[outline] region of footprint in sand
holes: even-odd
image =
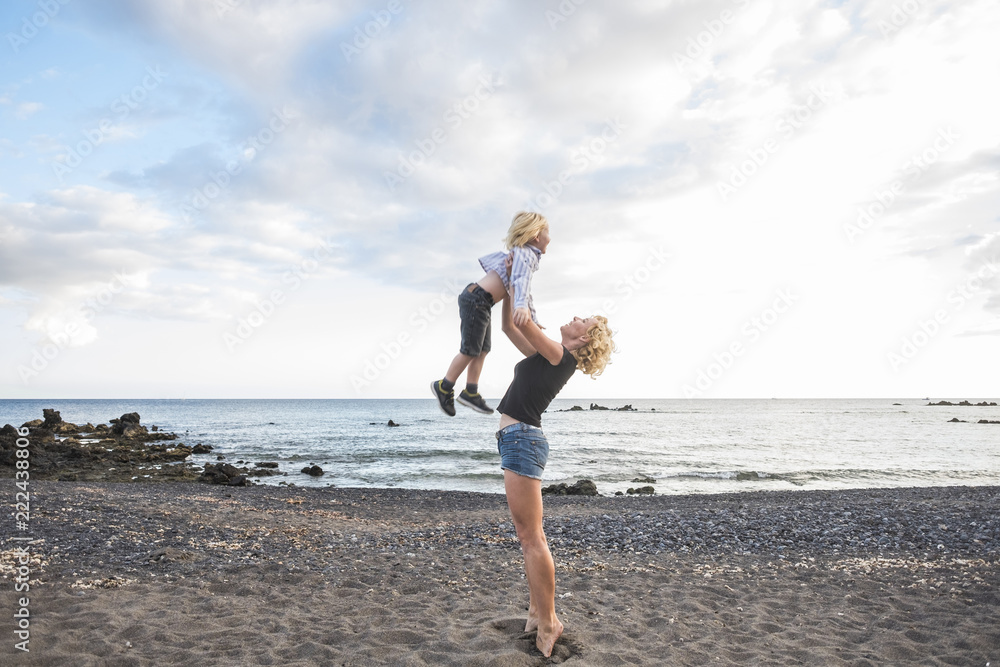
[[[525,618],[508,618],[493,621],[490,625],[495,630],[506,636],[519,651],[527,655],[542,661],[546,660],[535,646],[537,632],[524,632]],[[571,632],[566,631],[555,644],[552,654],[547,663],[522,663],[525,664],[559,664],[582,653],[575,641]]]

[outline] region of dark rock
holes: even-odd
[[[608,410],[609,408],[602,406],[599,405],[595,403],[591,403],[589,409],[592,410]]]
[[[639,476],[630,481],[634,483],[652,484],[656,482],[656,479],[648,476]]]
[[[542,489],[541,491],[543,495],[574,495],[595,496],[599,494],[595,483],[590,480],[579,480],[571,486],[562,483],[555,485],[551,485]]]
[[[136,412],[124,414],[119,418],[110,420],[112,427],[111,432],[115,435],[125,438],[136,438],[148,433],[146,427],[140,425],[140,415]]]
[[[53,409],[43,409],[44,422],[43,423],[44,427],[55,431],[55,427],[63,421],[60,415],[60,412]]]
[[[401,425],[397,423],[396,423],[391,419],[388,422],[387,426],[392,427],[397,427]]]
[[[288,473],[282,473],[279,469],[279,464],[276,462],[258,462],[253,469],[247,472],[248,476],[258,477],[277,476],[284,475]]]
[[[63,421],[55,425],[52,430],[56,433],[62,435],[74,435],[78,434],[82,431],[77,425]]]
[[[958,403],[953,403],[946,401],[942,401],[935,403],[928,403],[927,406],[965,406],[969,407],[973,406],[980,407],[995,407],[999,404],[995,402],[987,402],[985,401],[974,404],[966,400],[964,400]]]
[[[651,495],[655,494],[655,489],[651,486],[644,486],[637,488],[631,488],[627,489],[627,494],[632,495],[640,494],[643,495]]]
[[[217,455],[217,460],[220,461],[224,460],[225,458],[225,456],[221,454]]]
[[[624,406],[619,408],[616,408],[616,411],[638,411],[634,408],[633,408],[631,404],[628,404]]]
[[[30,437],[33,442],[50,443],[55,442],[55,435],[53,431],[39,427],[31,431]]]
[[[235,486],[247,486],[247,479],[243,471],[230,464],[226,463],[214,464],[208,463],[205,466],[202,476],[198,478],[198,481],[216,484]]]
[[[949,423],[967,423],[966,420],[961,420],[956,417],[949,420]]]
[[[983,419],[978,421],[979,424],[1000,424],[1000,421],[994,421]]]
[[[83,428],[62,420],[57,410],[46,410],[46,420],[36,420],[28,423],[28,437],[31,456],[31,474],[33,479],[116,482],[166,480],[193,481],[199,471],[186,461],[193,449],[182,444],[171,448],[161,444],[146,444],[152,441],[177,439],[175,434],[163,432],[151,436],[135,423],[139,415],[124,415],[115,421],[124,434],[135,428],[140,436],[133,439],[114,435],[113,431],[103,424],[95,428],[89,423]],[[4,435],[7,431],[0,431],[0,468],[17,464],[7,456],[14,453],[13,440],[7,448]],[[83,433],[88,434],[86,439],[99,441],[84,443],[78,436]]]
[[[209,453],[213,450],[213,446],[208,446],[198,443],[192,448],[191,452],[194,454],[205,454]]]
[[[303,473],[312,476],[320,476],[324,474],[324,472],[320,466],[315,465],[305,467],[300,471]]]

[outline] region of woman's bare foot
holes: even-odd
[[[545,657],[550,657],[553,651],[554,645],[561,635],[564,629],[563,625],[560,621],[556,620],[555,625],[550,629],[546,630],[539,626],[536,641],[536,646]]]

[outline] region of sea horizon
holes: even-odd
[[[782,489],[823,489],[1000,484],[1000,409],[993,398],[965,397],[853,399],[722,399],[560,398],[552,402],[541,423],[552,447],[543,480],[546,485],[592,479],[604,495],[624,492],[650,478],[656,494],[706,493]],[[0,422],[17,426],[43,417],[42,409],[56,409],[67,422],[98,424],[137,411],[143,424],[178,434],[177,443],[211,446],[211,453],[193,454],[188,460],[198,466],[223,459],[253,468],[259,462],[276,463],[280,475],[258,479],[261,484],[401,488],[501,492],[503,487],[494,437],[499,416],[478,414],[464,408],[454,417],[443,416],[433,397],[397,399],[0,399]],[[315,478],[302,473],[303,466],[319,465],[325,473]],[[952,406],[930,405],[944,400]]]

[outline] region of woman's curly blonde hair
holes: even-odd
[[[593,318],[598,322],[587,329],[587,335],[590,339],[586,345],[572,352],[577,361],[577,368],[594,379],[602,374],[612,355],[617,349],[613,340],[613,333],[608,324],[607,318],[596,314]]]

